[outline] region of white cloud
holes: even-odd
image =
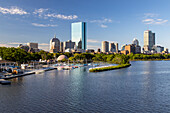
[[[15,47],[9,44],[2,44],[1,42],[0,47]]]
[[[32,13],[36,14],[40,14],[45,12],[49,10],[47,9],[39,8],[41,9],[37,9]]]
[[[87,42],[90,43],[100,43],[100,41],[92,39],[87,39]]]
[[[26,44],[26,43],[13,42],[11,42],[7,44],[13,45]]]
[[[108,26],[103,24],[99,25],[103,28],[107,28]]]
[[[145,19],[141,21],[145,24],[153,24],[158,25],[163,24],[167,22],[168,22],[168,20],[158,19]]]
[[[39,43],[39,49],[46,50],[44,51],[49,51],[50,48],[49,45],[40,45]]]
[[[160,14],[149,13],[145,13],[144,16],[144,18],[149,18],[158,17],[159,15]]]
[[[114,22],[110,19],[105,18],[101,20],[93,20],[89,22],[93,23],[110,23]]]
[[[33,13],[34,14],[40,16],[38,17],[43,17],[44,19],[51,18],[56,18],[66,20],[71,20],[76,19],[79,17],[76,15],[65,15],[57,13],[51,13],[50,14],[49,9],[45,9],[41,8],[40,9],[36,9]]]
[[[48,24],[42,24],[36,23],[32,23],[33,26],[40,27],[56,27],[58,25]]]
[[[20,8],[16,7],[15,8],[14,6],[10,8],[6,8],[0,7],[0,13],[4,14],[8,14],[15,15],[13,14],[18,15],[24,15],[29,14],[29,13]]]
[[[98,23],[101,28],[105,28],[109,27],[105,24],[112,23],[113,21],[114,20],[107,18],[103,18],[105,19],[97,20],[93,20],[89,22],[94,23]]]
[[[56,14],[52,13],[54,14],[46,14],[45,17],[60,18],[58,19],[70,20],[77,19],[79,17],[76,15],[68,15],[70,16],[60,14]]]
[[[41,43],[37,45],[44,46],[49,46],[51,44],[45,43]]]
[[[141,21],[145,24],[148,24],[159,25],[163,24],[169,21],[167,20],[165,20],[157,17],[159,17],[159,14],[149,13],[145,13],[144,15],[144,19]]]
[[[34,14],[40,16],[38,17],[43,17],[44,15],[49,9],[45,9],[41,8],[40,9],[36,9],[33,13]],[[46,17],[43,18],[46,19]]]

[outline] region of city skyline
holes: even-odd
[[[86,1],[85,6],[80,5],[76,0],[59,2],[55,1],[48,2],[47,0],[40,1],[38,0],[30,3],[28,0],[24,1],[4,1],[0,0],[0,20],[1,24],[0,29],[0,46],[17,46],[21,43],[34,42],[38,42],[41,49],[49,50],[49,42],[55,33],[61,41],[70,40],[71,38],[71,23],[76,22],[83,21],[87,22],[87,39],[88,47],[89,49],[93,48],[97,50],[97,48],[101,48],[101,41],[105,40],[110,41],[114,41],[119,43],[119,49],[121,45],[131,43],[131,40],[135,37],[140,41],[140,45],[144,45],[143,38],[143,31],[149,29],[156,33],[156,44],[162,45],[167,48],[170,48],[168,44],[170,33],[169,35],[168,29],[170,29],[169,24],[169,16],[167,15],[169,7],[168,6],[169,1],[165,0],[165,2],[159,1],[161,0],[156,1],[152,0],[146,2],[149,4],[145,4],[146,0],[142,1],[129,0],[129,1],[122,0],[118,1],[99,1],[101,2],[95,0],[90,2],[90,3]],[[98,2],[98,6],[94,5]],[[41,1],[41,5],[39,4]],[[86,4],[88,7],[87,9]],[[142,6],[145,5],[145,7]]]

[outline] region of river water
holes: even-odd
[[[54,70],[40,74],[27,76],[16,79],[12,79],[12,84],[8,86],[9,85],[0,85],[0,113],[44,113],[49,112],[54,113],[58,112],[73,113],[79,112],[92,113],[96,112],[107,113],[115,112],[116,113],[120,112],[125,113],[134,113],[138,112],[144,113],[148,112],[157,113],[155,112],[163,113],[170,112],[170,61],[131,61],[132,66],[124,69],[95,73],[89,73],[87,67],[78,68],[70,71],[64,70],[60,71]]]

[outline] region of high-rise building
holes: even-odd
[[[163,47],[159,45],[154,45],[153,48],[154,52],[157,53],[162,53],[163,50],[164,52],[164,47]]]
[[[60,41],[57,37],[56,39],[56,34],[55,37],[50,40],[50,53],[56,53],[60,51]]]
[[[135,45],[136,50],[135,48],[136,52],[134,53],[138,54],[141,53],[141,46],[139,46],[139,42],[135,37],[132,43],[134,45]]]
[[[60,52],[63,52],[63,42],[60,42]]]
[[[116,53],[118,53],[119,52],[118,43],[115,43],[116,47]]]
[[[75,45],[75,42],[72,42],[71,40],[67,40],[69,41],[63,42],[63,50],[65,53],[66,49],[74,49]]]
[[[75,43],[77,47],[77,49],[81,49],[85,50],[87,48],[87,44],[86,40],[87,42],[86,36],[87,38],[86,31],[86,23],[84,22],[75,22],[77,23],[72,23],[71,26],[71,34],[72,42],[76,42]]]
[[[116,47],[115,43],[110,43],[109,46],[109,51],[112,52],[116,52]]]
[[[155,44],[155,33],[151,33],[153,32],[149,30],[145,31],[144,32],[144,48],[143,46],[144,51],[151,51],[153,47]]]
[[[102,52],[107,53],[105,52],[109,52],[109,42],[107,41],[102,41]]]
[[[118,43],[110,43],[109,46],[109,50],[110,52],[114,52],[118,53]]]

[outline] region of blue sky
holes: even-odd
[[[143,31],[149,29],[156,33],[156,43],[170,49],[169,41],[170,43],[170,31],[169,33],[170,26],[170,22],[169,24],[170,16],[169,12],[170,10],[170,0],[0,0],[0,46],[15,47],[20,43],[24,44],[28,42],[38,42],[41,49],[49,50],[49,43],[50,39],[54,37],[54,33],[62,41],[70,40],[71,36],[70,34],[71,28],[71,23],[74,22],[83,21],[87,22],[87,28],[88,48],[92,48],[96,49],[101,47],[101,41],[105,40],[119,43],[119,48],[124,44],[128,44],[132,43],[133,38],[137,38],[139,41],[141,46],[143,47]]]

